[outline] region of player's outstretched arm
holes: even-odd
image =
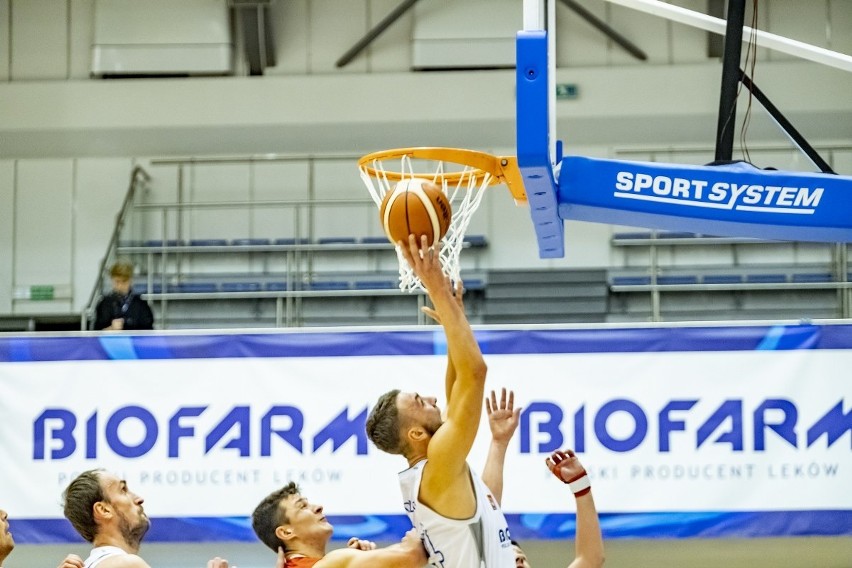
[[[575,497],[577,511],[575,544],[576,552],[574,561],[570,564],[568,568],[598,568],[604,565],[604,546],[598,516],[591,491],[591,487],[587,473],[571,449],[563,451],[555,451],[546,461],[546,465],[558,479],[569,486]]]
[[[478,344],[461,306],[455,299],[451,283],[441,269],[439,249],[426,246],[425,236],[419,244],[411,234],[407,248],[403,242],[398,243],[406,260],[424,285],[447,336],[447,343],[456,375],[448,401],[445,423],[430,441],[428,455],[430,460],[437,460],[440,465],[434,468],[427,467],[424,480],[427,487],[443,488],[467,474],[466,459],[475,438],[480,420],[485,377],[487,369]]]
[[[400,543],[383,548],[364,550],[349,548],[338,549],[329,553],[315,564],[315,568],[421,568],[426,565],[427,558],[418,534],[415,529],[410,529]]]
[[[502,499],[505,457],[509,443],[518,426],[521,407],[514,408],[514,391],[508,391],[503,387],[499,403],[498,403],[495,391],[491,390],[490,397],[485,397],[485,405],[492,437],[482,477],[483,481],[490,490],[498,503],[502,505]]]
[[[445,379],[445,398],[448,403],[451,398],[456,376],[452,350],[448,348],[447,358],[448,357]],[[460,280],[455,283],[453,292],[455,300],[464,313],[463,294],[463,282]],[[439,315],[433,308],[425,306],[420,309],[427,315],[439,324],[442,323]]]

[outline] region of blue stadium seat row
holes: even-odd
[[[319,238],[315,242],[307,238],[238,238],[229,240],[220,238],[198,239],[178,239],[160,240],[154,239],[141,242],[122,242],[120,246],[125,247],[142,246],[150,248],[164,248],[184,246],[199,247],[219,247],[232,246],[236,247],[255,246],[266,246],[275,245],[286,246],[315,244],[322,245],[349,244],[386,244],[388,239],[384,236],[377,236],[373,237],[327,237]],[[467,235],[463,241],[472,247],[487,247],[487,238],[483,235]]]
[[[207,282],[191,282],[166,285],[166,293],[225,293],[258,292],[263,291],[276,292],[287,291],[291,289],[286,282],[275,281],[266,283],[256,282],[225,282],[221,283]],[[395,289],[399,285],[396,280],[389,279],[377,280],[356,280],[322,281],[314,282],[302,287],[303,290],[329,291],[338,290],[378,290]],[[155,283],[149,292],[146,282],[140,282],[133,286],[134,292],[141,294],[152,293],[156,294],[161,293],[163,289],[161,284]],[[470,286],[466,283],[467,289],[477,289]],[[475,283],[480,281],[471,281]]]
[[[785,274],[781,273],[747,274],[676,275],[670,276],[658,276],[657,285],[721,284],[737,284],[746,283],[761,284],[784,283],[827,283],[835,281],[833,274],[826,272],[819,273],[801,273]],[[646,286],[651,284],[651,276],[614,276],[609,279],[611,286]],[[852,272],[848,276],[848,281],[852,281]]]

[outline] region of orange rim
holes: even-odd
[[[517,165],[517,159],[512,156],[497,156],[484,152],[466,149],[438,147],[411,147],[378,151],[363,156],[358,163],[360,168],[371,176],[377,178],[384,178],[396,182],[410,176],[432,179],[436,178],[451,183],[457,183],[464,178],[473,178],[480,183],[489,173],[492,177],[488,185],[505,183],[516,200],[526,201],[521,175]],[[473,168],[466,172],[453,172],[438,174],[434,172],[413,172],[406,174],[397,171],[379,170],[372,165],[376,161],[399,159],[405,156],[416,159],[448,162]]]

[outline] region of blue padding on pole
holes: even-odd
[[[550,153],[547,34],[543,31],[522,31],[517,34],[516,48],[517,122],[517,157],[538,242],[540,258],[558,258],[564,256],[564,225],[559,216],[556,187]]]
[[[582,157],[566,157],[562,162],[558,193],[560,218],[674,230],[681,230],[714,235],[825,242],[852,242],[852,177],[825,174],[764,170],[745,163],[716,166],[694,166],[595,159]]]

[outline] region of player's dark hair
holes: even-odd
[[[397,388],[384,394],[380,397],[368,416],[366,423],[366,429],[368,437],[380,450],[392,454],[403,454],[403,446],[400,440],[400,425],[399,414],[396,402],[400,392]]]
[[[80,535],[88,542],[93,542],[97,532],[97,524],[95,520],[93,506],[98,502],[106,500],[101,486],[100,475],[104,470],[100,469],[94,469],[83,472],[74,479],[63,492],[63,513]]]
[[[256,507],[252,515],[252,528],[259,539],[272,550],[277,553],[280,546],[287,551],[286,545],[275,533],[279,526],[289,523],[289,519],[279,505],[282,500],[292,495],[301,493],[295,482],[291,482],[265,497]]]

